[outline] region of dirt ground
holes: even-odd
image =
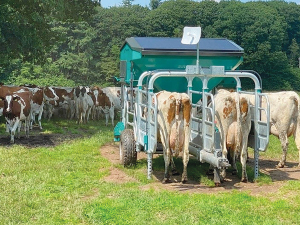
[[[153,171],[153,176],[154,182],[141,187],[146,190],[151,188],[155,190],[169,190],[192,193],[213,193],[226,192],[234,190],[239,191],[245,191],[255,196],[264,196],[268,194],[277,193],[281,186],[288,180],[300,180],[300,168],[296,167],[298,166],[297,162],[287,162],[287,165],[283,168],[276,168],[278,161],[267,160],[260,157],[259,163],[260,171],[271,176],[273,182],[269,185],[262,185],[252,182],[245,183],[241,182],[237,176],[227,172],[227,177],[220,187],[214,187],[212,188],[199,183],[199,182],[189,180],[185,185],[180,182],[182,176],[172,176],[172,183],[166,184],[162,184],[161,181],[163,178],[163,171]],[[114,164],[119,164],[119,148],[118,143],[110,143],[100,148],[101,155],[107,158]],[[124,172],[112,166],[110,175],[106,177],[106,181],[110,182],[121,183],[134,181],[134,178],[129,176]],[[143,152],[138,152],[138,160],[148,156]],[[253,158],[249,158],[248,164],[253,166]],[[213,179],[212,175],[208,178]],[[159,155],[153,155],[157,157]],[[147,175],[145,170],[145,176]]]
[[[300,180],[300,168],[297,167],[297,162],[287,162],[285,168],[276,168],[278,161],[276,160],[268,160],[260,157],[259,162],[260,171],[271,176],[273,183],[270,185],[261,185],[251,182],[246,183],[240,182],[239,178],[228,173],[225,182],[221,184],[221,187],[216,187],[212,188],[198,182],[190,180],[185,184],[180,183],[181,176],[171,176],[172,183],[168,184],[162,184],[161,181],[163,178],[163,171],[153,171],[153,176],[154,182],[140,187],[143,189],[168,190],[193,193],[211,193],[226,192],[234,190],[239,191],[245,191],[255,196],[263,196],[267,194],[277,193],[281,186],[288,180]],[[67,140],[71,140],[77,138],[81,135],[72,134],[68,135],[54,134],[41,134],[38,127],[34,127],[33,131],[30,132],[30,138],[26,138],[22,134],[20,139],[15,138],[15,143],[29,148],[42,147],[53,147]],[[118,143],[110,143],[100,148],[100,153],[114,164],[119,164],[119,148]],[[111,167],[110,175],[104,179],[109,182],[121,183],[135,181],[135,178],[129,176],[121,170],[114,167]],[[8,135],[0,135],[0,146],[11,147],[10,140]],[[138,155],[138,160],[141,159],[146,158],[146,154],[141,151]],[[253,158],[249,157],[248,165],[253,165]],[[213,176],[209,176],[210,179],[213,179]],[[160,155],[155,155],[153,156],[157,157]],[[147,172],[145,171],[145,177]]]
[[[21,133],[20,138],[15,137],[15,144],[21,145],[25,147],[31,148],[40,147],[54,147],[65,141],[70,140],[77,138],[82,135],[76,134],[63,135],[61,134],[47,134],[41,133],[38,127],[34,125],[33,130],[31,130],[29,134],[29,138],[26,138],[23,131]],[[8,134],[4,134],[0,135],[0,146],[2,146],[9,147],[13,145],[10,142],[10,135],[7,133]]]

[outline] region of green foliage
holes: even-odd
[[[150,5],[149,5],[152,10],[157,9],[155,8],[159,8],[157,7],[161,4],[161,0],[150,0]]]

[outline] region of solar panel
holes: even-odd
[[[197,51],[197,45],[186,45],[181,43],[181,38],[154,37],[133,37],[125,40],[133,49],[143,52],[144,51],[174,51],[178,52],[183,51]],[[202,51],[225,52],[238,52],[243,53],[243,48],[242,48],[233,42],[227,39],[221,38],[201,38],[199,42],[199,50]]]

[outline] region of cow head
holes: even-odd
[[[93,94],[95,99],[95,106],[99,106],[98,96],[99,94],[99,90],[97,89],[92,89]]]
[[[52,87],[45,87],[44,89],[43,87],[43,92],[44,100],[48,101],[55,100],[53,101],[58,101],[59,99],[59,98]]]
[[[15,105],[17,104],[13,102],[17,102],[21,100],[19,96],[17,95],[6,95],[4,101],[4,112],[7,114],[12,113],[14,106]]]
[[[74,92],[76,97],[79,98],[80,93],[81,89],[79,86],[75,88]]]
[[[84,96],[85,94],[86,92],[87,94],[87,90],[86,87],[82,87],[80,90],[81,95]]]

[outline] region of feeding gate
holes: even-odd
[[[115,141],[120,141],[120,156],[124,165],[135,163],[137,152],[144,151],[147,155],[148,176],[151,180],[152,172],[152,155],[161,151],[157,139],[157,102],[152,103],[152,97],[158,92],[164,90],[172,92],[187,93],[190,97],[193,108],[201,109],[201,115],[191,114],[189,152],[196,157],[201,163],[208,162],[214,169],[214,180],[217,184],[220,180],[219,171],[230,166],[227,159],[223,157],[220,145],[220,135],[214,124],[215,112],[215,104],[212,90],[219,85],[233,87],[239,93],[255,95],[255,103],[251,109],[252,131],[249,137],[248,145],[254,149],[255,164],[254,166],[255,178],[258,177],[258,165],[259,151],[265,151],[269,141],[269,108],[260,108],[260,100],[267,97],[261,93],[262,85],[258,74],[253,71],[240,71],[236,70],[242,62],[243,49],[233,42],[227,39],[207,38],[200,38],[201,32],[201,27],[184,27],[183,38],[139,37],[127,38],[120,51],[120,80],[122,88],[122,103],[121,120],[116,126],[114,130]],[[242,90],[240,78],[250,78],[254,83],[253,92],[247,92]],[[263,122],[262,117],[267,118]]]

